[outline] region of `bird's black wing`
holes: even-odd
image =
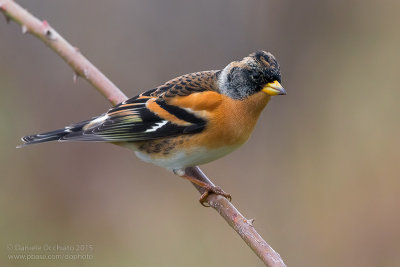
[[[209,71],[184,75],[167,82],[161,86],[143,93],[125,101],[112,108],[106,113],[102,115],[86,121],[68,126],[63,129],[37,135],[26,136],[22,138],[26,145],[30,144],[56,140],[63,141],[88,141],[111,142],[119,142],[140,141],[184,134],[201,132],[205,128],[207,123],[205,119],[192,112],[187,108],[183,108],[176,105],[172,105],[169,100],[175,97],[182,97],[197,93],[216,90],[217,71]]]

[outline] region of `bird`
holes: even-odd
[[[157,87],[142,93],[118,104],[99,116],[53,131],[22,137],[23,144],[18,147],[53,141],[65,142],[72,141],[107,142],[129,148],[142,160],[163,167],[204,188],[204,192],[200,199],[200,203],[204,205],[208,195],[213,193],[225,196],[231,200],[231,196],[217,186],[211,186],[192,177],[185,176],[183,170],[188,167],[198,166],[218,159],[234,151],[246,142],[250,136],[260,115],[272,96],[286,95],[286,90],[282,87],[280,67],[275,57],[269,52],[258,50],[239,60],[231,62],[221,70],[202,71],[183,75],[168,81]]]

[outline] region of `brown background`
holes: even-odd
[[[259,231],[282,256],[289,266],[395,266],[400,264],[400,173],[399,102],[400,66],[399,1],[342,0],[338,1],[272,1],[258,0],[238,1],[204,0],[77,1],[25,0],[19,2],[40,18],[45,19],[112,79],[127,95],[132,96],[181,74],[208,69],[219,69],[259,48],[273,52],[280,62],[287,96],[274,98],[262,115],[253,135],[246,145],[229,156],[204,166],[203,170],[218,184],[233,195],[233,201],[247,217],[256,219],[255,224]],[[0,266],[263,266],[239,238],[213,210],[203,208],[197,203],[198,194],[190,184],[157,167],[141,162],[130,151],[107,144],[54,143],[15,150],[21,136],[55,129],[102,113],[111,105],[81,78],[75,86],[72,81],[72,70],[55,54],[32,36],[22,36],[20,26],[0,20],[0,237]],[[27,245],[60,244],[93,244],[94,261],[8,261],[6,245],[16,243]]]

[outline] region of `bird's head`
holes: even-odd
[[[243,99],[256,93],[261,91],[271,96],[278,95],[285,95],[286,93],[285,89],[281,86],[281,76],[279,64],[275,58],[271,53],[260,50],[244,58],[240,61],[235,61],[226,66],[221,72],[219,78],[219,86],[221,93],[222,93],[234,99]]]

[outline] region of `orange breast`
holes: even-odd
[[[205,117],[208,121],[206,129],[202,132],[194,135],[190,138],[190,142],[184,143],[189,146],[194,143],[200,146],[214,149],[223,146],[240,146],[248,139],[255,126],[259,116],[271,97],[263,92],[259,92],[243,100],[235,100],[215,92],[206,92],[192,94],[188,96],[175,98],[171,104],[175,104],[184,107],[189,108],[200,116]],[[198,103],[195,105],[192,103]]]

